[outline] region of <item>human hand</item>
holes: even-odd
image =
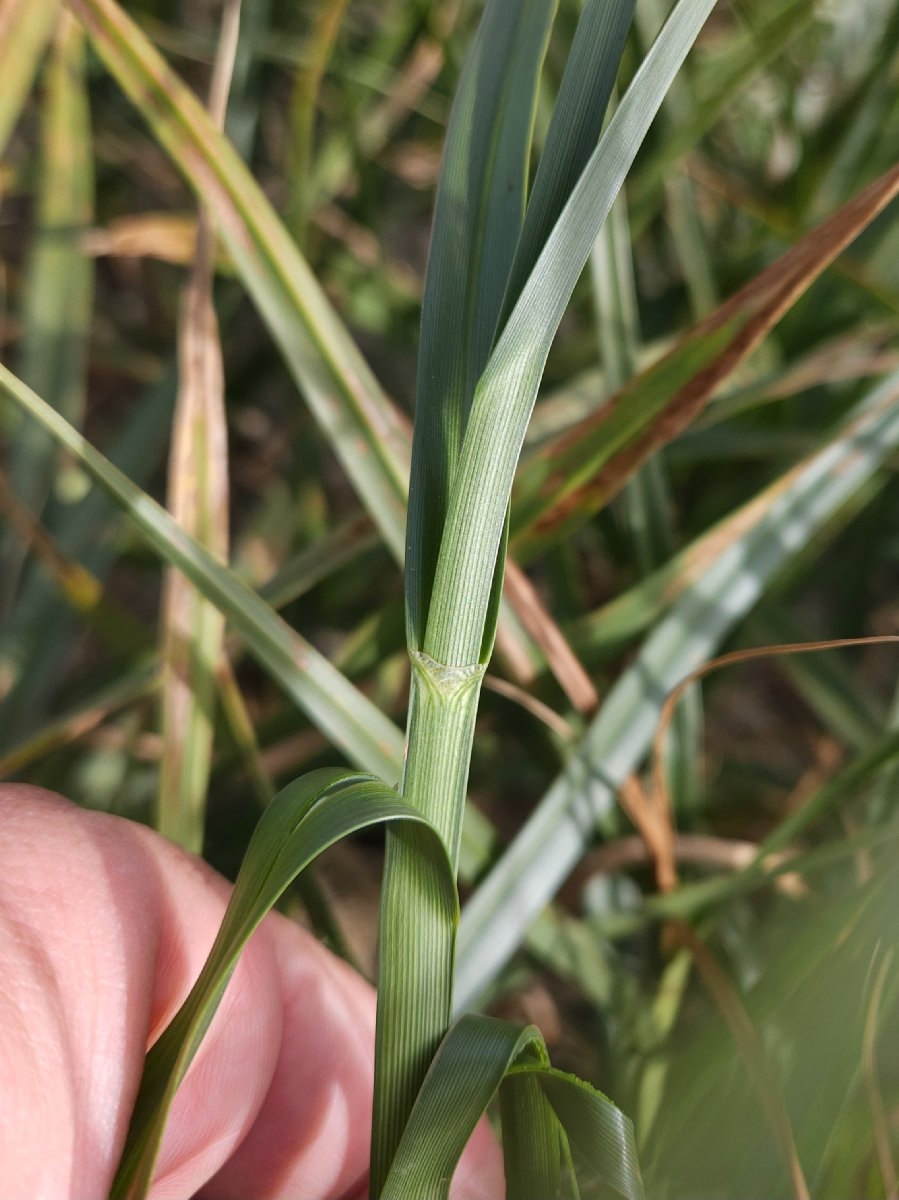
[[[210,868],[139,824],[78,808],[52,793],[22,785],[1,785],[0,790],[0,1196],[5,1200],[100,1200],[107,1195],[121,1153],[146,1051],[175,1013],[203,965],[223,914],[230,886]],[[360,1200],[365,1195],[372,1096],[374,992],[362,979],[291,921],[271,913],[247,945],[209,1032],[174,1101],[150,1195],[155,1200]],[[501,1154],[483,1121],[470,1142],[454,1181],[452,1200],[496,1200],[504,1194]]]

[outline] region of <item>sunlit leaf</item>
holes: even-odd
[[[194,262],[183,292],[179,331],[179,385],[174,416],[168,480],[168,506],[173,518],[219,562],[227,564],[229,544],[228,438],[225,411],[225,384],[221,342],[213,295],[213,233],[207,214],[200,209]],[[166,573],[162,610],[161,653],[163,668],[161,699],[163,743],[156,822],[160,832],[196,853],[202,852],[206,793],[211,768],[217,677],[222,657],[225,616],[172,567]],[[231,0],[225,7],[210,92],[210,111],[215,124],[223,127],[239,27],[239,0]]]
[[[541,911],[573,867],[598,825],[608,824],[615,809],[614,788],[624,781],[649,751],[666,693],[713,653],[725,635],[761,596],[773,575],[805,546],[810,536],[867,480],[899,442],[899,375],[894,374],[872,391],[820,451],[783,481],[776,495],[721,552],[651,633],[633,663],[619,678],[563,774],[559,776],[464,911],[460,931],[457,1005],[468,1006],[514,950],[531,920]]]
[[[60,8],[60,0],[4,0],[0,7],[0,76],[4,81],[0,103],[0,153],[5,149],[12,131],[20,115],[37,72],[41,58],[50,39]]]

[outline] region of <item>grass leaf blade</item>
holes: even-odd
[[[721,639],[753,605],[771,578],[875,471],[899,441],[899,374],[892,374],[860,403],[821,451],[788,477],[789,482],[683,595],[642,646],[639,655],[610,692],[577,752],[466,908],[460,928],[456,1005],[468,1006],[519,943],[525,928],[547,903],[579,857],[597,825],[607,819],[615,804],[614,789],[635,769],[650,747],[666,693],[714,652]]]
[[[169,468],[168,506],[174,519],[218,561],[227,564],[229,544],[229,483],[224,368],[220,335],[213,297],[214,269],[214,236],[205,210],[200,210],[194,262],[183,292],[179,331],[179,387],[175,408]],[[182,574],[170,568],[165,577],[162,624],[163,678],[161,696],[163,747],[156,824],[160,832],[196,853],[202,853],[206,791],[211,767],[218,670],[222,657],[225,626],[224,615],[207,601]],[[239,0],[231,0],[225,11],[210,91],[210,109],[217,126],[223,127],[239,25]]]
[[[324,733],[354,761],[390,779],[398,777],[402,758],[402,736],[396,727],[307,642],[287,626],[256,593],[249,590],[232,572],[218,563],[171,519],[168,513],[128,479],[47,404],[0,363],[0,386],[13,400],[77,458],[89,475],[112,496],[141,536],[164,561],[182,571],[208,599],[222,611],[256,658]]]
[[[85,45],[82,31],[68,13],[61,12],[46,70],[46,87],[42,115],[42,156],[38,205],[39,234],[29,263],[24,318],[25,331],[21,368],[24,378],[72,423],[80,427],[83,415],[87,352],[93,305],[93,264],[80,248],[79,239],[93,217],[94,176],[91,128],[85,76]],[[25,421],[16,432],[10,456],[10,481],[16,497],[35,515],[40,514],[55,484],[64,497],[72,481],[72,463],[60,462],[58,450],[42,430]],[[21,564],[16,550],[6,545],[6,584],[12,594],[12,580]]]
[[[580,16],[535,178],[506,298],[506,312],[511,311],[566,203],[597,145],[635,7],[635,0],[587,0]]]
[[[506,1181],[506,1200],[531,1200],[535,1195],[553,1200],[558,1195],[561,1184],[560,1130],[541,1091],[539,1082],[528,1073],[509,1074],[501,1083],[499,1091],[503,1139],[504,1164]]]
[[[447,1033],[421,1089],[379,1200],[447,1200],[451,1178],[462,1152],[478,1120],[505,1080],[530,1078],[538,1082],[551,1105],[532,1106],[529,1117],[542,1123],[539,1140],[543,1156],[539,1178],[553,1182],[559,1178],[560,1154],[559,1124],[551,1107],[593,1171],[623,1200],[642,1200],[643,1190],[635,1151],[632,1125],[606,1097],[573,1077],[551,1069],[543,1038],[533,1025],[523,1029],[510,1022],[479,1015],[462,1016]],[[530,1195],[551,1200],[551,1194],[532,1190]]]
[[[407,543],[407,605],[411,649],[423,649],[428,608],[449,495],[474,389],[491,349],[524,215],[525,187],[538,79],[557,0],[493,0],[487,6],[465,64],[456,93],[444,148],[423,303]]]
[[[546,1070],[538,1075],[540,1086],[564,1129],[575,1158],[580,1160],[594,1178],[598,1179],[625,1200],[641,1200],[643,1190],[631,1123],[605,1096],[575,1077],[556,1070]]]
[[[208,208],[240,276],[270,328],[301,391],[389,546],[400,557],[404,548],[404,506],[409,454],[407,429],[332,308],[298,248],[230,143],[221,135],[197,99],[166,64],[140,29],[112,0],[71,0],[70,7],[84,24],[99,55]]]
[[[690,332],[661,361],[627,385],[604,407],[541,449],[524,470],[515,508],[517,530],[513,530],[513,544],[531,554],[599,509],[618,493],[641,463],[685,429],[707,405],[717,387],[757,347],[771,329],[846,246],[864,230],[899,193],[899,165],[867,186]]]
[[[212,1020],[240,954],[253,932],[293,879],[324,850],[348,834],[382,823],[403,821],[420,830],[419,843],[431,869],[435,919],[454,924],[457,914],[455,883],[440,840],[420,814],[401,801],[393,790],[374,777],[325,768],[308,774],[281,791],[263,815],[250,843],[217,937],[201,974],[183,1005],[148,1055],[128,1138],[111,1196],[112,1200],[144,1200],[151,1184],[153,1169],[170,1104]]]
[[[452,1175],[473,1130],[495,1094],[506,1073],[519,1057],[525,1055],[545,1066],[549,1062],[542,1038],[534,1027],[522,1029],[512,1023],[470,1014],[459,1019],[443,1040],[417,1098],[378,1200],[405,1200],[412,1195],[418,1200],[447,1200]]]
[[[491,583],[480,563],[495,559],[503,531],[506,505],[525,432],[552,340],[599,230],[668,87],[714,5],[714,0],[680,0],[637,74],[600,141],[544,247],[478,384],[445,526],[434,590],[433,632],[426,640],[425,651],[441,663],[462,664],[479,661]]]

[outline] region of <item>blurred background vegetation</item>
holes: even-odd
[[[505,862],[505,882],[559,893],[511,956],[465,985],[478,1004],[540,1024],[557,1064],[591,1079],[635,1119],[649,1196],[681,1200],[794,1196],[874,1200],[898,1195],[899,1085],[896,931],[898,650],[883,644],[732,665],[686,691],[666,744],[665,772],[676,825],[676,881],[659,897],[643,782],[583,841],[575,868],[536,857],[517,867],[504,853],[587,735],[594,712],[655,630],[731,550],[743,554],[748,504],[836,439],[835,429],[899,364],[899,226],[894,205],[873,220],[755,350],[729,372],[705,410],[598,513],[589,497],[547,536],[513,520],[513,552],[528,572],[539,614],[569,646],[523,637],[524,655],[500,651],[481,707],[464,856],[465,896]],[[899,3],[868,0],[849,6],[811,0],[721,0],[663,108],[570,308],[550,359],[523,462],[552,467],[564,436],[704,317],[899,158]],[[178,371],[176,348],[181,297],[196,238],[197,206],[181,175],[68,18],[36,0],[0,51],[9,84],[0,100],[1,357],[149,493],[164,501]],[[225,126],[398,409],[412,417],[419,310],[433,198],[450,99],[480,8],[473,0],[255,0],[245,3]],[[0,775],[53,787],[85,805],[152,822],[160,775],[159,662],[162,567],[80,469],[4,402],[0,410]],[[217,250],[215,293],[226,379],[231,566],[382,710],[401,724],[408,687],[401,576],[222,249]],[[759,602],[735,600],[723,650],[896,633],[899,614],[899,502],[895,445],[881,440],[848,488],[793,541],[770,528]],[[215,708],[204,854],[231,875],[270,790],[312,766],[341,762],[339,753],[232,638]],[[367,973],[372,972],[381,848],[375,837],[335,848],[291,906]],[[178,73],[205,98],[219,35],[221,4],[207,0],[125,6]],[[534,129],[538,152],[578,12],[574,0],[561,0]],[[664,0],[639,0],[621,79],[626,84],[665,14]],[[667,922],[684,915],[701,941],[690,949]]]

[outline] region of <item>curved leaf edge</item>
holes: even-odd
[[[455,881],[445,846],[431,823],[377,776],[335,768],[323,768],[302,776],[278,793],[258,823],[249,844],[218,933],[200,975],[177,1013],[147,1054],[123,1154],[110,1193],[110,1200],[144,1200],[148,1193],[167,1118],[175,1094],[197,1052],[217,1010],[240,955],[255,930],[295,878],[326,849],[348,835],[385,821],[426,835],[413,840],[437,866],[440,894],[431,898],[447,921],[457,925],[459,909]]]
[[[644,1195],[632,1123],[610,1099],[580,1079],[552,1067],[544,1040],[536,1026],[520,1027],[508,1021],[477,1014],[465,1014],[456,1021],[445,1036],[423,1084],[378,1200],[448,1200],[451,1179],[464,1149],[477,1124],[498,1092],[509,1082],[528,1075],[536,1080],[546,1104],[534,1103],[538,1098],[532,1090],[511,1098],[532,1105],[526,1117],[536,1127],[540,1121],[548,1124],[541,1139],[546,1146],[556,1146],[561,1157],[559,1176],[569,1166],[569,1145],[579,1165],[601,1179],[608,1193],[621,1200],[643,1200]]]

